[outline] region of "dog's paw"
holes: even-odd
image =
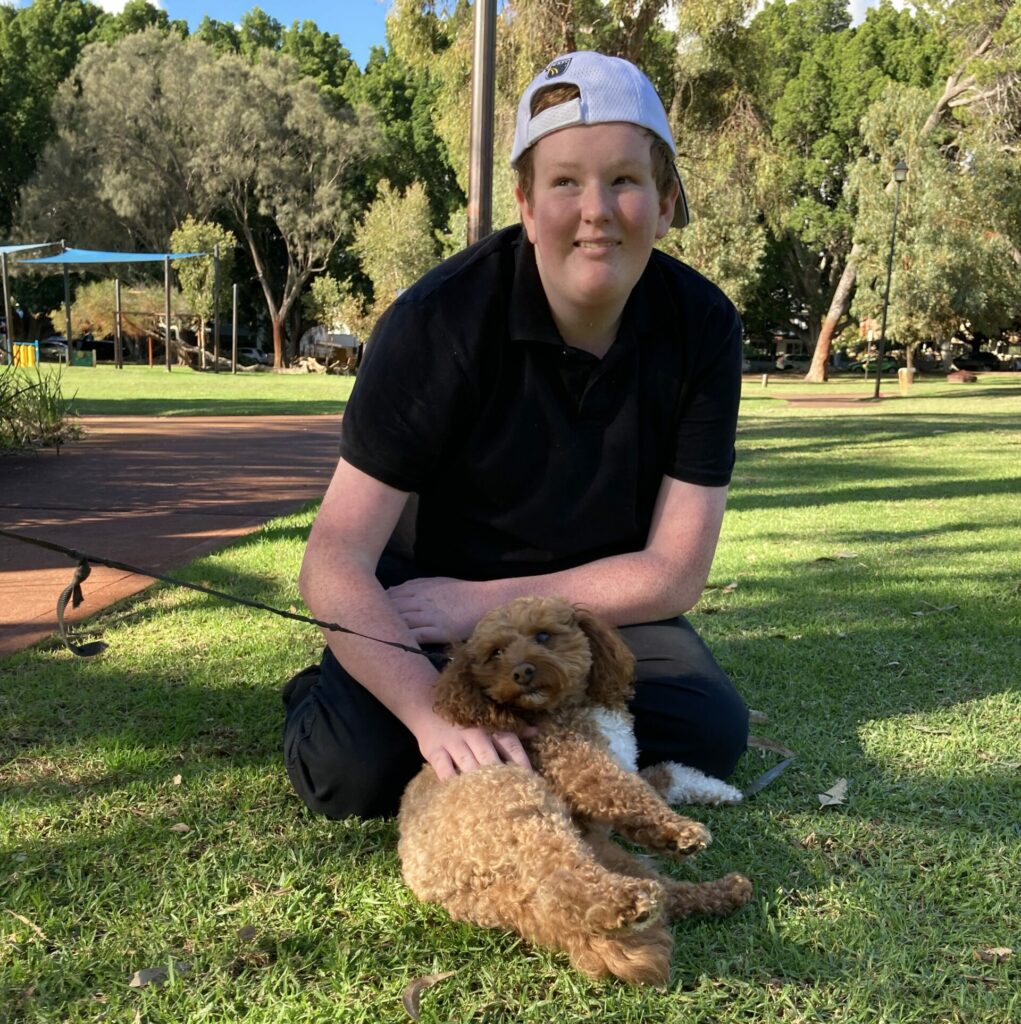
[[[662,885],[656,881],[635,879],[624,882],[619,888],[608,894],[606,899],[591,907],[586,915],[586,921],[593,931],[610,934],[644,929],[656,922],[663,915],[665,903],[665,892]]]
[[[685,819],[678,823],[671,835],[673,850],[681,856],[687,857],[697,854],[706,848],[712,841],[711,831],[700,823]]]
[[[743,906],[751,900],[753,895],[753,885],[745,876],[735,872],[727,875],[720,881],[725,888],[733,909]]]

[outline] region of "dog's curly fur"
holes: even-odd
[[[613,841],[610,831],[653,850],[687,857],[708,845],[711,835],[702,824],[676,814],[645,779],[617,764],[598,726],[599,714],[626,715],[634,671],[633,657],[615,632],[582,609],[558,599],[525,598],[488,613],[456,654],[437,682],[437,711],[456,724],[519,732],[531,725],[537,734],[525,741],[535,773],[514,765],[489,766],[441,784],[432,768],[426,765],[407,787],[399,812],[399,852],[405,881],[420,899],[442,905],[453,918],[513,930],[534,943],[565,951],[576,968],[591,976],[614,975],[629,982],[664,985],[668,982],[673,939],[668,923],[695,914],[725,915],[751,899],[751,884],[738,873],[711,882],[691,883],[666,877]]]

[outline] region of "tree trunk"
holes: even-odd
[[[283,319],[280,315],[275,315],[271,318],[273,339],[274,359],[273,364],[275,369],[280,369],[284,366],[283,359]]]
[[[828,311],[823,321],[809,370],[804,379],[809,382],[822,383],[827,380],[827,374],[833,339],[837,326],[849,308],[851,294],[856,280],[856,263],[857,247],[853,247],[839,281]]]

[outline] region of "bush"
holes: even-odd
[[[60,372],[42,374],[37,366],[34,371],[34,379],[29,371],[9,365],[0,372],[0,452],[13,452],[35,447],[58,446],[81,435],[81,427],[69,420],[70,400],[65,399],[62,392]]]

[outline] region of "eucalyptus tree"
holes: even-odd
[[[36,0],[28,7],[18,7],[0,4],[0,162],[0,231],[6,232],[13,224],[20,189],[33,174],[42,151],[55,130],[51,104],[59,85],[71,71],[98,24],[107,17],[99,6],[79,0]]]
[[[867,152],[857,163],[851,180],[859,211],[855,227],[858,281],[852,307],[858,317],[878,320],[882,312],[894,197],[886,189],[895,160],[905,159],[910,171],[901,189],[887,335],[906,347],[909,357],[921,341],[947,342],[960,329],[992,335],[1021,315],[1021,266],[1016,259],[1018,207],[1021,203],[1021,170],[1014,155],[1004,152],[993,134],[979,124],[964,132],[949,146],[925,124],[933,111],[931,97],[925,90],[893,85],[870,109],[862,125]]]
[[[58,89],[52,115],[58,131],[45,149],[37,174],[24,190],[21,223],[50,237],[75,239],[78,246],[117,249],[133,248],[163,251],[173,230],[189,215],[206,220],[217,202],[205,186],[205,168],[194,157],[202,146],[207,126],[201,113],[205,109],[215,65],[212,51],[202,44],[153,27],[111,43],[96,42],[85,49],[72,77]]]
[[[353,227],[351,194],[363,166],[379,147],[378,131],[370,121],[359,119],[350,108],[338,109],[312,80],[302,77],[295,62],[282,54],[254,64],[227,54],[218,60],[203,98],[202,119],[205,129],[192,163],[201,169],[206,201],[228,216],[246,245],[272,324],[275,366],[284,365],[284,325],[311,276],[326,269],[336,245]]]
[[[959,134],[966,108],[970,108],[972,117],[1001,119],[1015,146],[1021,112],[1019,82],[1021,75],[1021,13],[1015,0],[933,0],[918,5],[930,16],[929,26],[942,37],[949,52],[943,68],[944,80],[930,89],[930,108],[919,129],[922,139],[941,132],[943,145],[956,145],[954,139]],[[823,322],[808,379],[818,381],[824,380],[832,342],[849,309],[858,275],[859,247],[851,247]]]

